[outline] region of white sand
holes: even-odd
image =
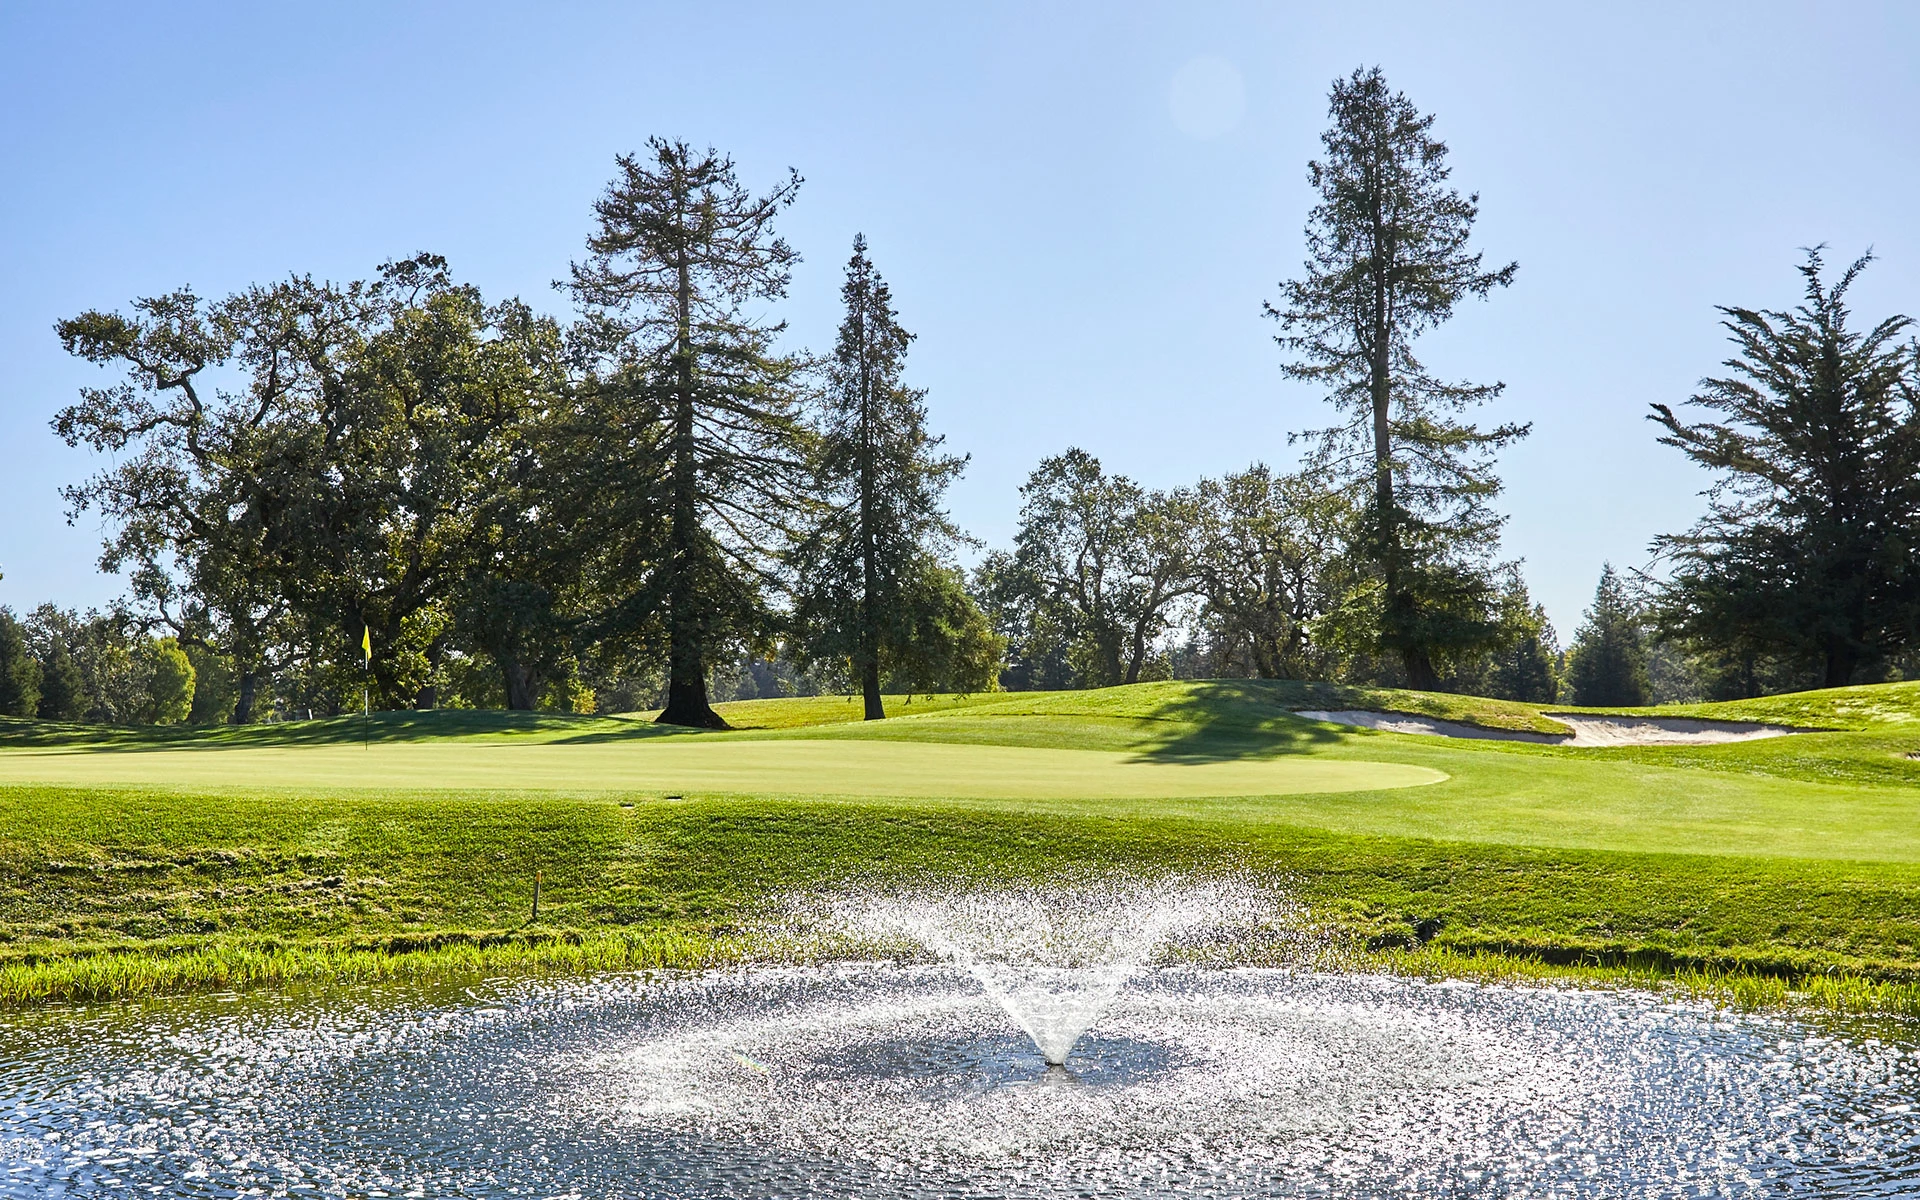
[[[1387,732],[1485,740],[1503,740],[1585,747],[1716,744],[1787,735],[1804,731],[1790,727],[1744,722],[1711,721],[1688,718],[1646,717],[1559,713],[1542,714],[1567,726],[1572,733],[1561,735],[1487,728],[1406,713],[1388,713],[1359,710],[1319,711],[1299,711],[1304,718]]]

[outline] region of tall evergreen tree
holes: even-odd
[[[856,236],[841,293],[846,312],[828,369],[818,461],[821,490],[830,502],[824,519],[801,553],[802,592],[796,613],[802,665],[846,661],[863,696],[865,720],[883,719],[882,675],[898,663],[972,660],[934,643],[944,635],[982,631],[983,621],[940,621],[933,614],[949,604],[971,605],[962,588],[939,586],[935,578],[960,534],[940,506],[943,492],[965,467],[966,458],[938,453],[943,439],[926,431],[925,390],[907,387],[901,379],[911,336],[899,323],[888,287],[867,256],[865,236]]]
[[[1638,608],[1610,564],[1605,564],[1592,605],[1585,614],[1585,623],[1578,631],[1568,655],[1566,678],[1573,704],[1618,708],[1647,704],[1649,693],[1645,637]]]
[[[27,645],[24,625],[4,607],[0,607],[0,716],[33,717],[37,714],[41,683],[41,667]]]
[[[1891,316],[1864,334],[1849,328],[1846,294],[1872,256],[1862,256],[1828,287],[1818,247],[1801,267],[1806,301],[1792,312],[1723,307],[1724,325],[1738,349],[1725,377],[1708,379],[1691,402],[1719,418],[1691,425],[1658,403],[1650,417],[1667,431],[1661,440],[1716,473],[1707,516],[1688,533],[1658,538],[1655,547],[1677,564],[1659,602],[1662,632],[1745,664],[1777,655],[1816,667],[1825,686],[1845,686],[1862,665],[1895,656],[1920,632],[1920,557],[1916,556],[1916,529],[1920,529],[1920,355],[1901,339],[1913,325],[1907,316]]]
[[[1537,703],[1553,703],[1558,693],[1557,661],[1559,654],[1556,633],[1542,605],[1533,602],[1517,572],[1501,594],[1500,610],[1501,639],[1487,657],[1482,687],[1468,689],[1493,697]]]
[[[45,720],[70,721],[81,719],[86,709],[85,680],[64,638],[56,635],[47,638],[38,656],[41,670],[41,686],[36,715]]]
[[[1341,425],[1315,433],[1320,467],[1365,499],[1366,515],[1361,547],[1375,574],[1375,600],[1366,610],[1378,651],[1401,658],[1411,687],[1438,687],[1437,661],[1464,655],[1496,639],[1493,580],[1485,565],[1503,520],[1488,507],[1502,486],[1491,465],[1494,451],[1529,432],[1524,424],[1483,430],[1457,414],[1498,395],[1504,385],[1445,382],[1432,375],[1413,353],[1414,337],[1448,319],[1460,301],[1510,284],[1516,264],[1485,271],[1480,253],[1466,249],[1479,201],[1448,186],[1447,146],[1431,136],[1432,115],[1423,115],[1374,68],[1333,83],[1323,158],[1309,163],[1309,178],[1321,198],[1308,217],[1305,275],[1282,285],[1282,305],[1265,309],[1283,327],[1276,339],[1294,358],[1283,370],[1292,378],[1328,388],[1328,398],[1348,419]]]
[[[782,325],[757,323],[746,306],[784,297],[796,254],[774,233],[774,219],[795,197],[801,181],[797,174],[762,196],[741,187],[731,158],[658,138],[649,141],[649,157],[621,156],[618,174],[596,206],[597,228],[588,241],[588,258],[572,265],[571,288],[613,362],[613,375],[632,382],[632,402],[651,411],[661,426],[666,469],[656,498],[665,520],[664,545],[637,592],[664,608],[669,691],[660,722],[725,728],[707,699],[707,672],[726,642],[762,630],[772,621],[764,601],[770,561],[783,548],[807,502],[807,438],[791,383],[796,364],[772,349]]]

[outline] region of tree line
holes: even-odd
[[[1077,447],[1043,458],[1025,483],[1014,543],[960,566],[971,539],[950,520],[942,496],[967,465],[928,430],[928,394],[907,382],[908,334],[864,238],[856,238],[841,282],[843,321],[827,354],[784,349],[778,312],[798,257],[776,228],[803,183],[794,172],[763,192],[744,187],[726,155],[663,139],[617,161],[583,254],[561,283],[577,313],[565,323],[516,300],[490,302],[430,253],[385,264],[369,279],[341,284],[297,276],[210,301],[187,289],[59,323],[65,348],[119,374],[56,415],[54,431],[109,462],[65,494],[73,517],[94,512],[108,529],[100,564],[130,583],[113,612],[0,614],[0,713],[100,720],[246,720],[342,710],[365,684],[381,706],[660,710],[664,722],[717,727],[713,699],[827,690],[861,694],[874,718],[886,692],[1099,686],[1172,676],[1320,678],[1602,704],[1737,694],[1899,675],[1920,626],[1920,572],[1910,540],[1920,502],[1920,351],[1904,316],[1855,332],[1844,299],[1867,258],[1830,283],[1818,250],[1802,267],[1806,303],[1791,311],[1723,308],[1736,353],[1690,402],[1701,420],[1654,404],[1660,439],[1715,474],[1707,518],[1656,543],[1654,570],[1605,575],[1586,623],[1565,654],[1515,563],[1501,560],[1496,455],[1529,428],[1471,419],[1503,386],[1438,378],[1414,352],[1420,336],[1516,277],[1469,246],[1479,199],[1456,189],[1434,124],[1374,68],[1334,82],[1300,271],[1268,306],[1286,375],[1322,391],[1336,420],[1300,434],[1294,471],[1261,465],[1171,490],[1147,489]]]

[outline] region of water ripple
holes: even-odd
[[[1820,1027],[1776,1016],[1732,1014],[1633,994],[1522,990],[1264,970],[1149,969],[1124,988],[1063,1069],[1052,1066],[962,969],[853,964],[445,989],[389,987],[311,997],[203,998],[14,1015],[0,1030],[0,1195],[343,1196],[1088,1195],[1092,1196],[1655,1197],[1897,1196],[1920,1188],[1920,1045],[1886,1026]]]

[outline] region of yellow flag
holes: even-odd
[[[365,666],[370,669],[371,650],[370,631],[370,627],[363,625],[363,649],[365,660]]]

